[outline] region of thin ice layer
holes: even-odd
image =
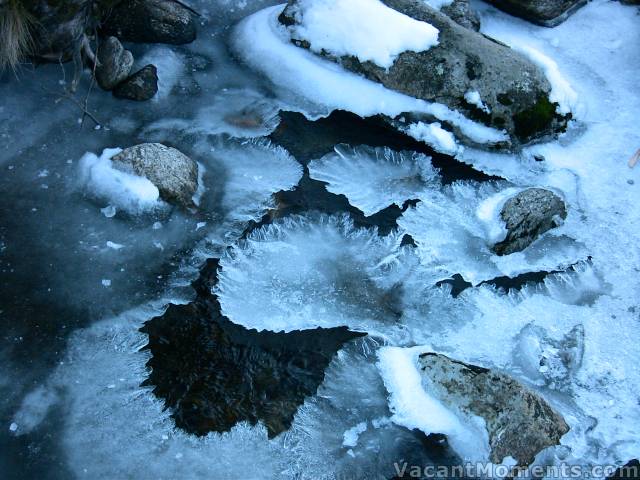
[[[269,135],[279,124],[278,105],[275,101],[268,99],[251,89],[225,89],[212,97],[203,108],[198,111],[193,119],[187,120],[176,118],[162,119],[154,122],[145,129],[146,133],[161,138],[168,131],[178,131],[189,134],[215,135],[224,134],[238,138],[253,138]]]
[[[62,438],[69,469],[79,477],[96,478],[136,478],[141,480],[208,477],[243,480],[247,478],[279,478],[284,451],[277,442],[269,442],[265,427],[240,424],[227,433],[196,437],[176,429],[170,414],[148,388],[140,386],[148,374],[144,365],[149,356],[139,350],[148,340],[138,329],[145,319],[162,312],[148,307],[129,311],[117,317],[99,322],[87,329],[76,332],[71,338],[65,360],[61,362],[52,379],[54,385],[64,388],[66,402]],[[238,466],[238,458],[250,458],[254,461]]]
[[[245,242],[229,251],[221,260],[218,290],[222,311],[230,320],[246,327],[261,330],[284,331],[344,325],[356,330],[376,331],[395,322],[397,315],[394,288],[403,273],[403,263],[407,253],[405,248],[399,248],[401,238],[395,234],[380,238],[375,230],[356,229],[348,216],[314,216],[310,217],[289,217],[253,232]]]
[[[355,56],[362,62],[370,61],[383,68],[391,67],[398,55],[406,51],[422,52],[438,44],[438,30],[430,24],[416,20],[389,7],[378,0],[301,0],[296,7],[296,16],[299,22],[290,28],[294,38],[307,41],[314,52],[319,53],[325,52],[337,57],[344,56]]]
[[[381,114],[395,117],[404,112],[426,113],[457,127],[469,138],[476,143],[496,143],[506,139],[506,134],[468,119],[459,112],[450,109],[443,104],[426,102],[388,89],[381,85],[346,71],[336,64],[305,49],[294,46],[290,41],[289,32],[277,21],[284,5],[279,5],[262,10],[246,18],[238,24],[231,39],[233,47],[240,57],[252,67],[265,75],[280,88],[280,96],[292,105],[292,109],[302,110],[310,119],[325,116],[335,109],[346,110],[365,117]]]
[[[415,198],[417,193],[428,185],[439,185],[439,175],[432,165],[429,157],[423,154],[393,151],[388,148],[374,148],[363,146],[352,148],[345,145],[335,146],[334,152],[310,163],[308,168],[311,177],[327,183],[327,190],[333,193],[345,195],[351,204],[362,211],[368,217],[394,204],[402,208],[405,201]]]
[[[291,189],[297,185],[302,175],[302,167],[286,150],[263,139],[239,141],[219,139],[213,143],[202,141],[195,147],[206,169],[203,181],[208,191],[203,197],[200,208],[219,211],[222,222],[216,227],[221,236],[233,241],[238,238],[249,222],[259,220],[273,204],[273,194],[279,191]]]

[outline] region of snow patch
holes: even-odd
[[[370,61],[383,68],[390,69],[398,55],[406,51],[422,52],[438,44],[438,30],[430,24],[416,20],[385,5],[380,0],[301,0],[298,5],[296,13],[298,23],[290,28],[293,38],[309,41],[311,50],[317,53],[327,52],[337,57],[344,56],[355,56],[362,62]]]
[[[549,96],[550,101],[558,104],[557,110],[559,114],[566,115],[575,111],[578,99],[578,95],[561,73],[557,63],[546,55],[532,47],[527,45],[513,45],[514,49],[523,53],[543,70],[552,88],[551,92]]]
[[[507,188],[483,200],[478,206],[476,212],[476,217],[484,224],[486,229],[488,242],[493,245],[505,239],[508,232],[505,223],[501,217],[501,212],[504,205],[509,198],[516,194],[523,189],[515,188]]]
[[[455,155],[463,149],[457,143],[453,133],[443,129],[441,123],[437,122],[431,123],[417,122],[408,127],[407,132],[410,136],[431,146],[437,151],[443,153],[451,155]]]
[[[358,439],[361,434],[367,430],[367,422],[362,422],[344,432],[342,445],[345,447],[355,447],[358,443]]]
[[[482,111],[488,114],[492,113],[490,109],[482,100],[479,92],[475,90],[470,90],[465,93],[464,98],[468,103],[475,106]]]

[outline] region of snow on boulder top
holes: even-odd
[[[398,55],[406,51],[422,52],[438,44],[438,30],[429,23],[419,21],[388,7],[378,0],[300,0],[297,14],[300,22],[290,28],[295,39],[308,41],[312,51],[319,53],[324,52],[337,56],[351,55],[357,57],[361,62],[370,61],[383,68],[391,67]]]

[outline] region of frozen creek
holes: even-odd
[[[477,2],[484,33],[518,49],[534,48],[556,63],[547,75],[560,75],[575,94],[570,100],[576,121],[557,141],[531,146],[517,155],[458,149],[457,161],[354,115],[339,111],[328,117],[327,97],[303,98],[295,88],[288,90],[274,76],[270,81],[239,60],[238,42],[245,33],[232,28],[243,18],[253,26],[276,1],[199,0],[193,4],[201,14],[198,40],[184,47],[129,45],[137,57],[158,63],[160,96],[144,105],[116,101],[107,93],[94,89],[89,104],[104,126],[79,125],[77,106],[58,96],[64,76],[60,65],[47,65],[0,78],[0,183],[4,198],[0,211],[0,470],[2,479],[133,478],[140,479],[393,478],[395,461],[424,465],[456,462],[441,440],[407,427],[390,402],[381,347],[414,347],[506,373],[541,394],[571,426],[559,445],[541,452],[536,464],[621,465],[640,456],[640,374],[636,357],[640,316],[639,171],[626,163],[640,145],[640,19],[637,8],[603,0],[594,0],[555,29],[536,27]],[[185,306],[197,296],[190,283],[198,279],[200,312],[226,319],[223,330],[241,347],[223,360],[242,367],[225,381],[238,406],[225,429],[208,428],[207,419],[224,417],[214,408],[206,419],[163,408],[178,383],[169,376],[162,396],[146,385],[153,348],[148,348],[151,318],[163,318],[169,303]],[[128,211],[80,183],[82,155],[148,141],[169,142],[198,161],[203,168],[200,208],[193,214],[159,203],[140,211]],[[531,186],[547,187],[561,194],[569,207],[566,221],[523,252],[498,258],[486,246],[496,233],[490,207],[504,193]],[[216,376],[197,360],[219,361],[205,339],[206,322],[197,317],[175,329],[195,342],[173,366],[196,365],[198,375]],[[276,412],[243,404],[246,396],[261,397],[260,371],[250,365],[263,361],[265,351],[287,394]],[[317,348],[314,375],[300,380],[297,352],[289,352],[286,338],[304,348],[317,327],[336,334]],[[558,360],[579,335],[582,355],[570,368]],[[203,399],[193,394],[194,405],[219,392],[205,381]],[[220,273],[200,269],[212,258],[219,259]],[[537,280],[508,290],[498,288],[517,284],[502,277]],[[258,122],[232,121],[245,114]],[[462,278],[464,290],[450,278]]]

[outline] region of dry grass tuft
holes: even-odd
[[[22,4],[20,0],[0,0],[0,73],[7,68],[15,70],[20,61],[33,50],[33,39],[31,33],[31,27],[33,22],[31,17]]]

